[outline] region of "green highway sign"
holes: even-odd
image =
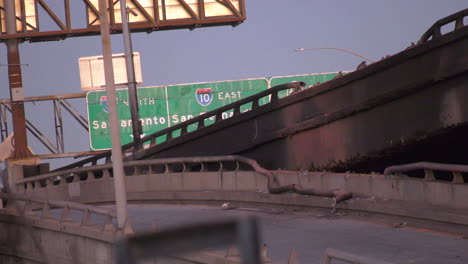
[[[142,130],[144,135],[148,135],[160,130],[187,120],[206,112],[211,111],[220,107],[262,91],[268,89],[268,80],[264,78],[244,80],[189,84],[155,87],[141,88],[137,89],[137,93],[139,108],[139,117],[142,123]],[[105,91],[91,91],[87,93],[87,97],[90,143],[91,150],[99,150],[111,148],[110,131],[108,121],[107,95]],[[133,135],[127,89],[116,90],[118,111],[120,123],[120,129],[122,145],[133,141]],[[226,113],[222,115],[225,118],[229,117],[232,113]],[[244,107],[243,111],[249,110]],[[205,122],[208,126],[209,121]]]
[[[163,129],[169,126],[168,114],[166,102],[166,94],[165,87],[155,87],[151,88],[140,88],[137,92],[138,96],[139,112],[140,119],[142,123],[142,133],[147,135]],[[92,150],[111,149],[111,139],[108,118],[107,92],[103,91],[93,91],[87,93],[88,116],[89,124],[90,146]],[[127,89],[116,90],[116,93],[122,145],[133,141],[133,137],[132,126],[128,95]]]
[[[167,86],[168,103],[170,111],[170,125],[174,125],[199,115],[206,112],[214,110],[218,108],[268,89],[268,80],[264,78],[258,79],[218,82]],[[223,119],[227,118],[233,113],[223,113]],[[245,111],[249,109],[245,108],[240,111]],[[209,120],[205,122],[209,125]],[[264,100],[266,104],[267,99]]]
[[[309,86],[314,85],[318,82],[325,82],[335,77],[339,73],[329,73],[325,74],[313,74],[266,78],[187,84],[154,87],[138,88],[137,93],[139,109],[139,115],[142,125],[143,137],[210,111],[278,85],[295,81],[303,81]],[[107,93],[102,91],[91,91],[87,93],[88,118],[89,125],[90,147],[93,150],[111,149],[111,139],[108,118]],[[133,141],[133,136],[129,103],[127,89],[116,90],[118,112],[120,123],[120,130],[122,145]],[[229,118],[233,112],[224,112],[222,118]],[[265,97],[259,103],[260,105],[268,103],[269,98]],[[250,105],[241,106],[241,111],[249,111]],[[291,91],[283,91],[279,97],[287,96]],[[208,120],[206,124],[213,122]],[[189,131],[194,128],[188,127]],[[158,142],[165,140],[161,138]]]

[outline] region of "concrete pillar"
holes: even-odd
[[[15,163],[12,164],[7,161],[5,164],[6,164],[6,168],[4,170],[2,174],[2,178],[4,186],[4,190],[7,192],[17,192],[18,190],[16,184],[16,183],[21,180],[25,178],[24,177],[23,165],[13,164]]]

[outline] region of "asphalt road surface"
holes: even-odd
[[[446,264],[453,263],[468,264],[468,226],[457,226],[412,219],[352,212],[331,212],[327,209],[303,209],[289,210],[265,208],[255,208],[247,206],[236,206],[232,209],[226,210],[219,205],[177,205],[131,204],[128,210],[132,225],[137,233],[156,229],[161,230],[196,223],[214,221],[227,218],[246,216],[255,216],[259,219],[262,240],[267,246],[268,257],[275,263],[287,263],[289,254],[292,248],[297,250],[299,263],[320,263],[327,248],[331,248],[350,253],[392,263],[405,263]]]

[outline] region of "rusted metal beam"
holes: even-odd
[[[51,152],[54,153],[59,153],[59,151],[57,147],[37,128],[30,122],[26,119],[26,127],[29,132],[37,139],[39,140],[39,142]],[[11,107],[5,106],[5,110],[6,108],[9,112],[13,112],[12,111]]]
[[[99,17],[99,10],[88,0],[83,0],[83,1],[85,4],[86,8],[89,8],[94,15],[96,16],[96,21]],[[98,30],[99,32],[99,29]]]
[[[64,0],[64,6],[66,25],[66,29],[67,31],[71,29],[72,28],[71,19],[70,4],[69,0]]]
[[[86,93],[74,93],[72,94],[52,95],[46,96],[26,97],[24,98],[24,102],[30,102],[45,101],[56,100],[69,99],[84,98],[86,97]],[[10,104],[13,102],[9,99],[0,99],[0,104]]]
[[[166,0],[161,0],[162,7],[161,5],[163,17],[162,20],[167,20],[166,4],[166,2],[165,2]],[[158,12],[158,10],[154,10],[157,12]]]
[[[31,97],[25,98],[24,102],[53,101],[55,126],[56,130],[56,137],[57,145],[54,145],[37,127],[32,124],[29,120],[25,119],[26,123],[26,128],[46,149],[55,154],[64,152],[65,145],[63,127],[62,106],[86,131],[90,131],[88,125],[86,118],[79,113],[66,99],[84,98],[87,94],[83,93],[78,93],[76,94],[68,94],[48,96]],[[0,102],[0,118],[1,116],[0,130],[2,137],[6,138],[8,135],[8,125],[7,112],[12,112],[12,105],[15,105],[8,99],[2,99]]]
[[[158,23],[159,23],[161,19],[159,13],[159,0],[153,0],[153,13],[155,14],[154,17],[155,21],[153,22]]]
[[[186,12],[189,13],[192,18],[193,19],[198,20],[199,18],[199,17],[189,6],[184,0],[177,0],[183,7]]]
[[[16,159],[26,158],[31,156],[32,154],[28,147],[26,129],[26,123],[24,107],[24,92],[22,82],[20,57],[19,52],[19,41],[16,39],[9,39],[6,43],[7,47],[8,67],[8,71],[10,94],[10,98],[12,102],[12,115],[14,134],[14,146],[15,148],[13,156]],[[5,17],[7,34],[13,34],[17,32],[16,26],[15,3],[14,1],[5,1]]]
[[[222,4],[232,12],[236,14],[236,15],[240,17],[241,16],[242,16],[240,12],[233,6],[230,0],[215,0],[218,2]]]
[[[89,127],[88,124],[87,119],[80,114],[69,102],[63,99],[58,99],[59,102],[67,111],[86,131],[89,131]]]
[[[25,18],[26,16],[25,4],[24,1],[20,1],[20,8],[21,18]],[[23,31],[26,31],[27,30],[26,25],[26,19],[21,19],[21,22]]]
[[[49,6],[43,1],[45,0],[37,0],[39,4],[43,7],[46,12],[56,24],[57,26],[63,30],[67,30],[67,26],[63,24],[59,17],[49,8]]]
[[[206,18],[205,15],[205,4],[204,0],[198,0],[198,12],[200,19],[204,19]]]
[[[231,17],[227,17],[203,19],[193,19],[169,20],[162,20],[159,22],[152,23],[130,24],[129,27],[132,32],[145,32],[178,29],[198,27],[206,27],[228,25],[235,26],[245,20],[245,16],[237,17],[239,16],[233,16]],[[65,39],[69,37],[77,37],[98,35],[99,31],[99,27],[90,27],[90,28],[62,30],[39,32],[23,32],[14,34],[0,35],[0,42],[4,42],[8,39],[19,39],[23,41],[37,42],[42,41],[56,41]],[[111,25],[111,34],[120,34],[122,29],[120,25]]]
[[[138,0],[130,0],[135,6],[143,15],[147,20],[150,23],[156,23],[156,20],[151,17],[148,13],[141,5]]]

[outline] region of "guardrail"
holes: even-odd
[[[468,165],[446,164],[426,162],[420,162],[414,163],[409,164],[392,166],[388,167],[384,170],[384,175],[387,175],[409,171],[420,170],[424,170],[425,174],[423,179],[427,181],[433,181],[437,179],[434,175],[434,171],[442,171],[451,172],[453,175],[452,183],[465,183],[464,178],[462,174],[464,173],[468,173]]]
[[[103,208],[72,202],[64,201],[50,200],[39,197],[22,194],[12,193],[0,193],[0,198],[6,201],[7,204],[6,211],[22,216],[37,217],[41,219],[53,220],[61,223],[70,222],[74,222],[78,223],[80,227],[96,227],[102,231],[107,231],[112,232],[116,231],[133,232],[132,231],[129,221],[125,225],[124,230],[118,230],[113,220],[117,217],[114,211]],[[79,221],[75,221],[71,216],[71,210],[82,212],[81,217]],[[102,224],[92,222],[91,215],[97,215],[105,218]],[[57,218],[51,213],[51,209],[61,209],[60,216]],[[38,206],[34,206],[34,212],[32,209],[34,204]]]
[[[450,23],[455,22],[454,30],[456,30],[460,29],[465,26],[463,21],[466,16],[468,16],[468,9],[465,9],[461,11],[441,19],[434,23],[421,37],[417,44],[421,44],[427,41],[432,37],[432,39],[438,38],[438,37],[442,36],[441,28],[446,25]]]
[[[237,171],[243,169],[251,168],[256,172],[267,177],[267,187],[269,192],[273,194],[278,194],[288,192],[295,192],[304,195],[308,195],[329,197],[333,197],[333,206],[342,201],[352,198],[352,193],[341,190],[324,190],[312,188],[303,188],[297,184],[281,185],[278,180],[272,172],[261,167],[255,160],[235,155],[229,156],[197,157],[168,158],[162,159],[126,161],[123,165],[127,176],[138,175],[143,173],[154,174],[164,174],[174,172],[180,172],[184,173],[191,172],[220,171],[231,170]],[[105,164],[53,172],[20,180],[15,183],[17,191],[29,192],[37,188],[44,188],[52,185],[67,184],[73,182],[110,178],[112,175],[112,164]]]
[[[173,135],[176,131],[180,131],[180,136],[181,136],[201,130],[207,126],[206,121],[211,120],[215,122],[211,125],[219,123],[223,121],[222,115],[224,112],[233,111],[233,115],[228,117],[227,119],[244,114],[241,110],[241,106],[249,105],[250,103],[251,110],[273,103],[279,100],[279,92],[285,90],[291,89],[300,90],[307,85],[303,82],[293,82],[291,83],[285,84],[273,87],[269,89],[219,108],[178,124],[152,134],[144,137],[140,141],[143,143],[150,141],[150,147],[157,145],[156,139],[159,138],[165,142],[170,140],[177,136]],[[109,151],[60,168],[53,171],[64,170],[81,167],[87,164],[97,165],[99,160],[104,159],[104,163],[110,163],[111,152]],[[122,151],[125,152],[132,150],[134,146],[132,142],[122,146]],[[270,97],[270,101],[264,105],[260,105],[260,99],[265,97]],[[195,130],[191,131],[187,128],[190,126]]]

